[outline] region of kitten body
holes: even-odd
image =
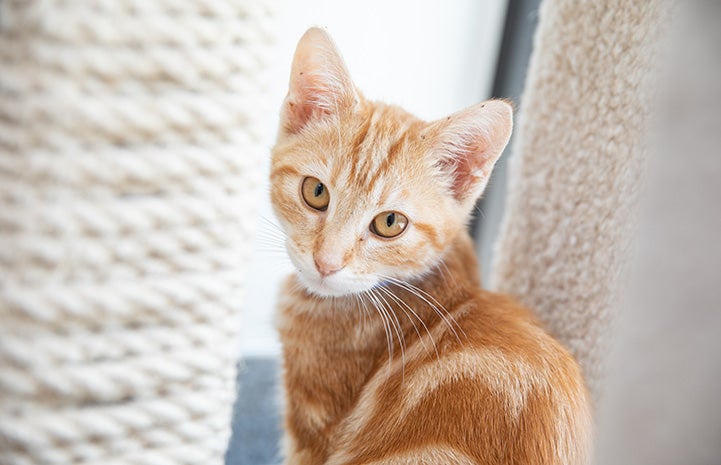
[[[588,461],[591,424],[589,401],[579,368],[567,351],[538,325],[531,313],[510,297],[482,290],[473,248],[465,227],[471,210],[511,133],[511,108],[503,101],[488,101],[435,122],[427,123],[394,106],[368,101],[355,88],[339,55],[325,31],[311,28],[298,44],[271,169],[273,207],[287,235],[286,248],[298,271],[286,281],[279,301],[278,326],[282,343],[286,411],[284,445],[287,464],[582,464]],[[309,178],[316,190],[304,189]],[[401,228],[396,218],[408,219]],[[386,238],[385,226],[395,235]]]

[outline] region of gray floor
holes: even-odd
[[[256,358],[246,358],[239,372],[239,386],[242,386],[235,407],[231,438],[226,460],[226,465],[268,465],[278,463],[278,445],[280,433],[280,419],[278,409],[279,392],[277,383],[278,379],[278,365],[277,360],[270,358]]]

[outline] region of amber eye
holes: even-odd
[[[318,179],[314,177],[306,177],[303,181],[301,188],[302,195],[304,200],[310,207],[324,212],[327,209],[330,199],[327,187]]]
[[[383,212],[375,217],[372,222],[370,227],[372,232],[384,238],[392,238],[401,234],[405,229],[408,223],[408,219],[403,214],[396,212]]]

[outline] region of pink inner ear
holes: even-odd
[[[487,182],[494,165],[509,140],[512,127],[512,108],[506,101],[490,100],[475,105],[432,124],[432,131],[436,133],[433,138],[434,150],[437,162],[444,171],[449,174],[454,197],[461,202],[473,201],[480,196]]]
[[[454,169],[452,187],[454,193],[454,197],[458,200],[460,200],[472,190],[473,186],[477,181],[477,177],[473,173],[473,167],[468,157],[463,157],[455,163]]]
[[[345,88],[335,88],[333,83],[324,83],[320,79],[314,80],[304,78],[299,80],[302,84],[291,90],[286,98],[285,109],[285,129],[291,133],[297,133],[311,121],[320,119],[340,112],[348,107],[353,98]]]
[[[285,127],[288,132],[294,134],[299,132],[308,122],[313,117],[314,111],[314,106],[310,103],[306,101],[292,101],[289,96],[286,103],[286,120]]]
[[[451,153],[448,157],[441,159],[440,166],[446,171],[452,173],[452,180],[451,187],[455,200],[463,200],[470,196],[475,195],[478,186],[487,175],[486,165],[489,160],[485,152],[488,147],[487,141],[480,136],[476,139],[466,139],[459,143],[448,144]]]
[[[338,112],[352,104],[355,100],[356,93],[346,68],[330,37],[322,29],[310,28],[299,41],[294,57],[289,81],[289,92],[283,108],[283,129],[289,133],[297,133],[310,122]]]
[[[290,88],[286,101],[286,129],[291,133],[298,133],[311,119],[320,117],[324,113],[321,101],[322,96],[332,92],[327,83],[322,82],[321,78],[310,73],[306,70],[302,71],[294,68],[292,72]]]

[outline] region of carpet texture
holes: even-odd
[[[649,116],[648,110],[656,50],[667,7],[666,1],[607,0],[592,2],[578,2],[574,0],[547,0],[542,4],[523,99],[523,112],[519,115],[513,157],[510,161],[508,196],[490,281],[491,288],[517,297],[536,312],[552,333],[562,341],[580,361],[592,393],[598,393],[607,348],[606,339],[620,287],[619,276],[627,259],[637,195],[645,156],[644,139]]]

